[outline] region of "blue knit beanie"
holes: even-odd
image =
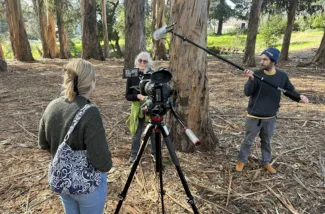
[[[265,54],[266,55],[272,60],[276,63],[278,62],[280,55],[280,51],[278,49],[271,47],[267,49],[262,52],[262,54]]]

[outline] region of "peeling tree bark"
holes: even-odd
[[[102,50],[100,46],[98,35],[98,30],[96,18],[96,1],[94,0],[81,0],[81,4],[82,24],[82,58],[84,59],[88,59],[92,58],[98,60],[105,60]]]
[[[50,5],[46,5],[46,1],[44,0],[37,0],[36,3],[36,8],[38,12],[39,23],[40,33],[42,43],[43,53],[42,57],[45,58],[54,58],[58,57],[58,50],[56,44],[56,40],[55,29],[53,11],[52,7]]]
[[[32,55],[30,46],[24,24],[23,17],[21,10],[21,7],[20,0],[6,0],[6,10],[7,20],[9,28],[10,37],[12,49],[14,54],[14,58],[18,60],[27,62],[34,61],[34,59]]]
[[[109,57],[110,53],[108,39],[107,21],[106,10],[106,0],[101,0],[102,14],[102,29],[103,33],[104,47],[104,57],[107,58]]]
[[[207,73],[207,69],[206,52],[188,43],[182,41],[179,37],[173,36],[171,40],[170,59],[171,63],[170,67],[173,74],[173,78],[174,82],[173,87],[176,93],[175,98],[177,111],[181,118],[187,121],[188,125],[202,142],[199,149],[205,151],[212,151],[218,144],[218,140],[214,133],[209,115],[209,91]],[[185,36],[192,41],[203,47],[206,47],[207,38],[208,0],[174,0],[171,6],[172,10],[171,12],[172,20],[178,23],[174,30],[179,34]],[[193,143],[189,141],[184,133],[183,127],[172,117],[170,125],[171,132],[171,136],[177,149],[186,152],[191,152],[195,150]]]
[[[153,32],[157,29],[158,29],[164,26],[165,24],[164,19],[164,15],[165,1],[163,0],[152,0],[152,24]],[[152,55],[153,59],[158,60],[167,60],[165,44],[165,40],[163,39],[161,39],[157,41],[153,39],[152,40],[153,44]]]
[[[62,4],[62,0],[56,0],[56,5],[57,23],[59,36],[60,46],[60,58],[63,59],[67,59],[71,57],[69,40],[68,37],[68,32],[66,24],[64,23],[63,14],[64,9],[65,9]]]

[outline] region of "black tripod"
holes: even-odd
[[[193,196],[192,196],[187,183],[180,167],[179,161],[177,156],[173,145],[169,136],[169,133],[167,128],[163,122],[162,123],[163,119],[162,115],[157,117],[152,117],[144,132],[144,138],[135,160],[132,166],[131,171],[128,178],[123,190],[119,195],[119,202],[116,209],[114,213],[118,214],[122,204],[125,199],[130,185],[132,180],[140,161],[142,155],[146,146],[147,142],[153,130],[155,134],[156,152],[156,172],[159,172],[160,187],[160,191],[162,208],[162,213],[165,214],[164,205],[164,195],[162,171],[161,140],[160,133],[162,133],[165,142],[173,163],[175,166],[183,186],[187,196],[187,201],[191,206],[195,214],[199,214],[197,208],[195,205]],[[191,138],[191,140],[195,139],[195,143],[198,143],[199,141],[191,130],[184,126],[184,124],[180,121],[179,117],[176,117],[181,123],[184,127],[187,135]],[[176,114],[172,109],[174,115]]]

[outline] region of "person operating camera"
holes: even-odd
[[[132,122],[128,124],[134,125],[134,134],[131,129],[132,136],[131,145],[131,152],[129,160],[130,164],[134,162],[137,154],[140,147],[141,133],[142,135],[143,128],[145,121],[145,117],[141,111],[141,104],[145,101],[146,97],[140,94],[139,90],[135,89],[139,86],[142,74],[147,74],[152,73],[151,67],[153,66],[153,61],[148,52],[142,51],[144,52],[139,53],[135,59],[134,66],[139,69],[139,77],[132,77],[127,79],[126,88],[126,94],[125,96],[127,100],[132,102],[131,109],[131,113],[129,121],[131,117],[136,119]],[[152,148],[151,155],[155,162],[155,150],[156,152],[154,137],[153,133],[150,138],[151,140],[151,144]]]

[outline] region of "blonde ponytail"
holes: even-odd
[[[77,94],[74,90],[74,79],[77,75],[78,74],[74,71],[70,70],[66,70],[66,71],[64,75],[64,84],[63,84],[65,87],[64,94],[68,99],[70,101],[74,100]]]
[[[95,71],[93,66],[87,61],[80,59],[75,59],[70,62],[64,67],[65,70],[63,86],[63,94],[69,99],[67,100],[73,101],[77,95],[82,95],[80,96],[86,95],[89,91],[91,87],[92,82],[95,80]]]

